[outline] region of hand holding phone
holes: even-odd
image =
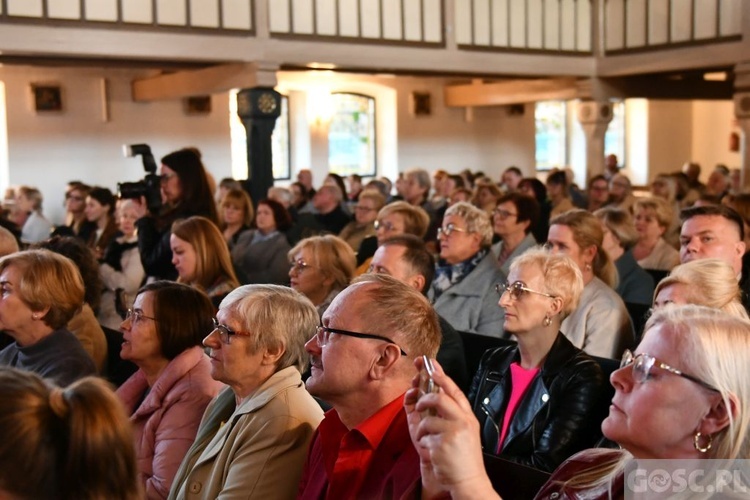
[[[420,381],[419,388],[420,398],[424,395],[432,393],[436,393],[439,391],[439,387],[435,382],[433,378],[434,371],[434,367],[429,357],[423,355],[422,358],[423,365],[420,374]],[[435,410],[429,410],[429,415],[435,415]]]

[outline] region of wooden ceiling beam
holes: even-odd
[[[174,99],[224,92],[234,88],[249,88],[257,86],[265,86],[274,87],[276,83],[275,68],[264,68],[256,63],[234,63],[193,70],[181,71],[137,79],[132,82],[132,90],[133,100],[139,102]]]
[[[449,107],[469,107],[520,104],[544,100],[561,99],[572,99],[577,97],[577,86],[575,78],[555,78],[551,79],[533,79],[513,80],[491,83],[475,83],[459,85],[449,85],[444,88],[445,105]]]

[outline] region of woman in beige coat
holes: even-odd
[[[319,315],[309,299],[290,288],[274,285],[245,285],[231,292],[222,302],[214,322],[215,328],[203,341],[210,352],[212,377],[229,385],[206,410],[195,441],[180,467],[168,498],[294,498],[311,438],[323,416],[321,408],[305,389],[300,373],[308,361],[304,345],[319,323]]]

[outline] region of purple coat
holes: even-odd
[[[137,370],[116,392],[124,403],[134,430],[139,474],[148,498],[166,498],[175,475],[187,451],[194,441],[205,408],[224,386],[211,378],[209,360],[201,348],[196,346],[181,353],[169,363],[147,395],[143,398],[148,386],[143,370]]]

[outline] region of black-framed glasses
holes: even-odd
[[[295,271],[299,274],[303,272],[308,268],[310,268],[315,267],[307,263],[302,259],[297,259],[295,262],[294,260],[290,262],[291,269]]]
[[[214,327],[214,331],[218,331],[221,343],[228,345],[231,344],[231,338],[234,336],[249,336],[252,334],[250,332],[240,331],[236,331],[232,329],[226,325],[219,323],[218,319],[214,317],[212,320]]]
[[[493,210],[493,215],[497,216],[500,220],[505,220],[512,216],[517,218],[518,214],[510,212],[506,210],[498,208],[497,208]]]
[[[639,383],[645,382],[649,379],[651,369],[655,366],[675,375],[682,377],[695,383],[709,390],[716,392],[721,392],[711,385],[693,376],[684,373],[680,370],[670,366],[654,357],[644,353],[635,355],[629,350],[625,350],[621,360],[620,369],[632,364],[632,375],[634,380]]]
[[[448,237],[454,232],[461,232],[466,233],[470,232],[466,229],[457,227],[452,222],[446,225],[437,229],[437,236],[446,235],[444,236]]]
[[[529,288],[521,281],[517,281],[512,284],[508,282],[496,284],[495,287],[496,292],[501,296],[506,292],[508,292],[512,300],[518,300],[522,297],[524,293],[531,293],[548,297],[553,299],[557,297],[547,293],[534,290]]]
[[[316,338],[318,345],[322,348],[328,344],[331,333],[357,338],[366,339],[371,339],[384,341],[397,346],[399,349],[402,356],[408,356],[406,352],[397,344],[392,340],[386,337],[379,335],[355,332],[318,325],[316,328]]]
[[[136,324],[140,322],[145,319],[148,319],[153,321],[158,322],[158,319],[144,315],[142,311],[138,310],[128,309],[125,316],[126,320],[130,319],[132,324]]]

